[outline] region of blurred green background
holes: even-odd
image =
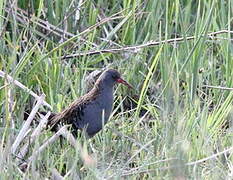
[[[78,150],[73,149],[68,143],[61,148],[58,142],[46,149],[32,164],[27,173],[23,174],[18,170],[15,158],[10,155],[9,148],[22,125],[25,111],[30,112],[35,103],[35,99],[26,92],[9,82],[4,78],[0,78],[0,131],[1,137],[0,162],[0,176],[4,179],[13,179],[30,178],[43,179],[51,176],[51,171],[54,167],[63,175],[71,171],[66,179],[112,179],[231,179],[233,175],[231,151],[212,158],[211,156],[232,146],[232,103],[233,95],[230,90],[211,88],[206,86],[232,87],[233,70],[232,45],[232,22],[233,2],[229,0],[146,0],[142,1],[138,0],[65,0],[0,0],[0,70],[11,76],[39,95],[45,93],[47,102],[52,105],[52,111],[59,112],[76,98],[84,94],[85,78],[89,72],[108,67],[117,69],[121,72],[123,77],[133,85],[135,89],[130,91],[120,85],[116,90],[114,114],[104,130],[91,140],[83,141],[83,148],[91,154],[96,163],[92,166],[86,165]],[[50,136],[52,132],[46,132],[30,147],[31,152]],[[207,157],[211,158],[196,164],[186,164]],[[166,41],[175,38],[183,38],[178,41],[174,40]],[[94,146],[95,152],[88,145]],[[211,37],[208,33],[215,33]]]

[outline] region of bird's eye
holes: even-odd
[[[116,75],[112,75],[112,77],[114,80],[118,79],[118,76]]]

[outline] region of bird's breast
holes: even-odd
[[[101,110],[102,116],[105,116],[105,118],[107,121],[110,115],[112,110],[113,101],[113,97],[112,93],[106,93],[104,94],[97,99],[97,103],[96,103],[100,110]]]

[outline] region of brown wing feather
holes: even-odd
[[[72,122],[75,118],[75,120],[79,119],[75,116],[80,115],[83,113],[83,109],[92,101],[98,96],[99,92],[98,88],[96,87],[94,87],[91,91],[83,96],[82,96],[72,103],[69,107],[65,109],[61,112],[57,114],[51,118],[48,124],[51,127],[55,127],[59,124],[72,124]]]

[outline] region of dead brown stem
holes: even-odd
[[[68,55],[63,56],[62,59],[67,59],[74,58],[82,56],[87,56],[100,54],[109,53],[118,53],[124,51],[130,51],[136,53],[140,49],[147,47],[155,46],[167,43],[173,43],[182,42],[186,40],[192,40],[197,38],[199,37],[193,36],[188,36],[190,37],[185,37],[169,39],[168,40],[156,41],[150,41],[144,44],[132,46],[129,46],[120,48],[116,48],[99,50],[94,51],[82,52],[76,54]],[[233,31],[223,30],[220,31],[212,32],[206,35],[207,37],[211,39],[215,37],[212,36],[215,36],[219,34],[229,33],[233,34]],[[205,37],[205,35],[200,35],[203,37]]]

